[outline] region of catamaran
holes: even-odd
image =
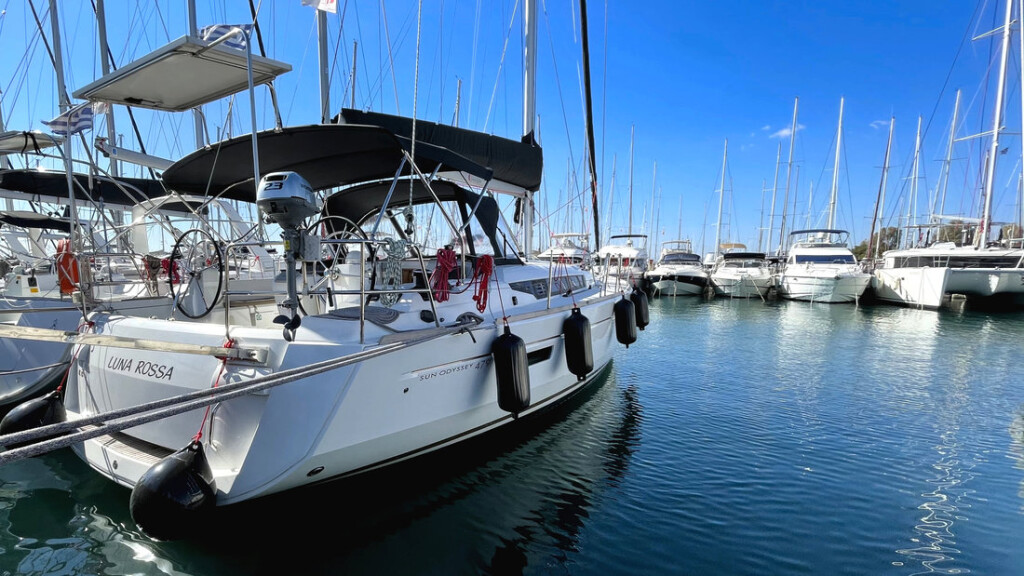
[[[927,246],[915,246],[908,242],[903,248],[886,251],[874,269],[872,285],[877,298],[894,304],[933,309],[941,306],[955,294],[974,300],[1000,299],[1014,305],[1024,304],[1024,250],[1019,246],[990,242],[992,224],[992,199],[997,163],[1000,153],[1000,135],[1005,129],[1005,107],[1006,77],[1011,47],[1013,2],[1006,2],[1003,26],[998,30],[1001,41],[1001,55],[997,90],[985,172],[982,214],[980,218],[958,218],[962,222],[973,223],[973,238],[968,243],[962,238],[943,238]],[[947,152],[951,155],[960,100],[958,92]],[[930,227],[941,231],[943,222],[952,218],[936,215]],[[947,157],[946,185],[948,181],[949,156]],[[915,154],[915,191],[917,159]]]

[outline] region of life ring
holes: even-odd
[[[65,238],[60,240],[57,244],[56,264],[60,291],[61,294],[72,294],[80,282],[79,269],[78,263],[71,249],[71,242],[69,238]]]

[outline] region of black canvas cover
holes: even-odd
[[[342,125],[329,124],[294,127],[257,133],[261,174],[284,171],[296,172],[318,190],[381,179],[391,179],[400,165],[404,151],[410,148],[408,140],[378,126]],[[184,193],[215,196],[255,202],[251,135],[244,135],[198,150],[176,162],[163,173],[163,180],[168,188]],[[445,169],[464,171],[486,179],[490,179],[490,171],[444,148],[417,143],[416,160],[420,170],[430,174],[440,164]]]
[[[129,178],[119,178],[120,187],[111,179],[99,176],[90,177],[84,174],[73,174],[78,185],[75,188],[76,199],[84,201],[94,200],[98,202],[102,199],[105,203],[127,206],[133,206],[140,200],[158,197],[167,194],[159,181],[149,179]],[[65,199],[69,197],[67,186],[66,174],[62,172],[47,172],[29,169],[0,170],[0,188],[49,199]],[[83,192],[83,187],[88,193]],[[126,189],[130,194],[121,189]]]
[[[418,180],[413,183],[412,196],[412,203],[416,205],[434,202],[434,198],[441,202],[455,201],[464,206],[466,216],[476,207],[475,216],[483,234],[490,240],[496,253],[500,254],[506,252],[497,234],[499,218],[499,210],[496,201],[490,196],[478,194],[449,181],[434,181],[431,186],[432,192]],[[364,220],[378,212],[383,204],[391,185],[391,181],[371,183],[349,187],[326,198],[322,216],[342,216],[360,225],[365,225]],[[409,181],[403,181],[398,183],[389,205],[396,213],[409,204]],[[461,216],[457,214],[450,214],[456,223],[460,223]],[[335,231],[328,218],[329,233]]]
[[[68,219],[55,217],[28,211],[0,211],[0,226],[4,225],[13,226],[29,229],[45,229],[66,232],[70,232],[70,223]]]
[[[448,149],[492,171],[494,178],[533,191],[540,188],[543,166],[542,148],[533,141],[521,142],[470,130],[421,120],[417,120],[416,127],[417,153],[422,142]],[[382,126],[400,137],[412,138],[412,118],[351,109],[344,109],[333,121],[354,124]]]

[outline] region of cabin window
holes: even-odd
[[[856,262],[852,254],[832,254],[830,255],[795,255],[795,262],[799,264],[804,263],[831,264],[855,264]]]

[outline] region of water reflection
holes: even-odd
[[[0,571],[40,574],[161,573],[170,575],[224,573],[514,573],[541,567],[548,558],[564,558],[578,550],[580,533],[596,500],[622,480],[639,441],[642,414],[635,387],[620,388],[607,373],[585,394],[516,433],[491,436],[470,446],[425,462],[405,465],[375,477],[327,484],[312,489],[226,508],[209,526],[196,526],[195,539],[188,542],[153,542],[138,533],[127,511],[128,491],[98,478],[71,454],[63,453],[0,468],[3,534]]]

